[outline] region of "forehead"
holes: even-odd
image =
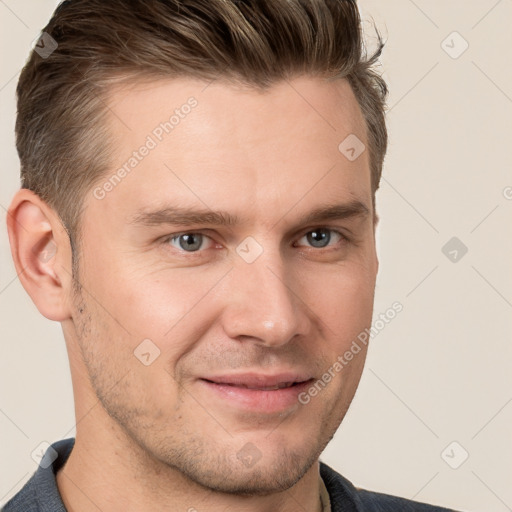
[[[220,139],[229,132],[247,137],[245,141],[250,143],[249,132],[253,133],[255,142],[263,130],[269,138],[306,134],[313,136],[319,133],[323,138],[328,132],[336,141],[346,133],[356,133],[365,139],[364,121],[359,106],[348,81],[344,79],[327,81],[318,77],[303,77],[280,81],[265,89],[235,84],[222,79],[206,82],[201,80],[178,78],[141,83],[134,82],[112,87],[108,97],[111,134],[120,136],[119,141],[134,145],[139,142],[136,138],[142,133],[150,134],[161,124],[169,120],[175,129],[179,123],[180,129],[174,131],[173,136],[208,135],[207,142],[215,138]],[[192,109],[194,114],[187,123],[180,123],[188,116],[189,110],[185,105],[193,101],[198,105]],[[171,119],[174,113],[180,119]]]
[[[346,80],[326,81],[320,78],[300,77],[293,80],[278,82],[265,91],[237,86],[217,79],[211,83],[190,79],[161,80],[151,83],[135,83],[112,89],[109,99],[108,129],[113,150],[111,172],[99,184],[111,182],[101,206],[113,215],[114,211],[128,219],[133,212],[158,203],[175,203],[179,206],[195,205],[223,209],[241,217],[248,212],[267,216],[270,223],[270,214],[291,207],[300,199],[302,206],[318,205],[318,195],[331,203],[344,199],[349,200],[371,201],[370,171],[367,150],[352,162],[339,148],[348,137],[357,137],[362,147],[367,145],[364,121],[356,99]]]

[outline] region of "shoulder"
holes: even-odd
[[[448,512],[450,509],[418,502],[399,497],[389,495],[370,491],[362,489],[356,489],[356,491],[359,495],[360,500],[364,506],[363,510],[374,512],[394,512],[398,510],[405,512]]]
[[[16,512],[20,511],[27,512],[39,512],[39,508],[36,500],[35,479],[35,475],[33,475],[25,484],[21,490],[11,499],[7,502],[1,510],[1,512]]]
[[[66,512],[64,505],[60,496],[56,481],[56,473],[63,465],[69,456],[74,445],[74,438],[68,438],[54,443],[47,448],[36,471],[17,494],[7,502],[1,510],[1,512]]]
[[[399,510],[401,512],[448,512],[453,510],[414,501],[399,497],[358,488],[353,485],[350,481],[322,462],[320,462],[320,473],[330,496],[332,512],[340,512],[346,510],[352,512],[395,512]]]

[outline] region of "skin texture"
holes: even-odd
[[[308,404],[295,403],[275,413],[245,409],[211,391],[201,377],[240,372],[273,374],[294,370],[318,380],[371,322],[377,262],[368,151],[350,162],[337,147],[351,133],[366,144],[364,124],[357,102],[346,80],[328,82],[316,77],[298,77],[260,92],[219,81],[209,84],[187,78],[113,88],[110,97],[110,128],[113,151],[112,172],[121,167],[154,129],[192,96],[198,103],[129,174],[100,200],[90,192],[85,199],[82,252],[74,295],[69,239],[54,210],[26,189],[16,193],[9,210],[8,227],[13,257],[22,283],[41,313],[49,319],[61,322],[71,365],[77,423],[75,447],[65,467],[56,475],[59,488],[68,511],[106,511],[201,510],[274,511],[320,511],[318,458],[340,424],[357,388],[366,356],[365,347]],[[239,217],[238,225],[136,225],[129,222],[138,210],[167,205],[226,211]],[[298,219],[318,207],[356,201],[365,204],[368,214],[304,225]],[[151,364],[145,366],[133,353],[146,338],[161,352]],[[203,233],[201,249],[188,253],[171,234]],[[252,237],[264,251],[250,264],[236,250],[247,237]],[[307,234],[321,227],[333,230],[327,247],[317,247]],[[248,466],[238,454],[249,446],[260,459]],[[56,250],[50,259],[40,257],[46,246]]]

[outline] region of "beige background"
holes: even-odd
[[[360,3],[364,19],[372,17],[387,40],[381,68],[391,90],[388,119],[390,146],[377,202],[381,219],[378,244],[381,265],[376,294],[375,318],[399,300],[405,309],[373,339],[364,375],[348,416],[321,458],[359,486],[468,511],[500,512],[512,509],[512,386],[511,369],[512,257],[512,141],[512,0],[365,0]],[[0,180],[0,329],[2,344],[0,363],[0,504],[16,493],[37,467],[30,454],[43,441],[51,442],[74,435],[74,416],[69,369],[60,325],[41,316],[20,284],[12,263],[5,224],[6,209],[19,184],[19,165],[14,145],[15,85],[32,43],[56,6],[55,0],[1,0],[0,130],[3,150]],[[468,247],[468,253],[454,263],[440,250],[454,235]],[[461,461],[466,450],[470,457],[457,469],[450,468]],[[454,59],[468,41],[468,50]]]

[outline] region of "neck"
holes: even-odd
[[[268,512],[278,510],[282,512],[295,512],[299,508],[306,512],[321,512],[319,464],[317,460],[300,480],[288,490],[264,496],[246,496],[223,493],[207,488],[191,480],[175,469],[154,459],[130,438],[104,411],[100,403],[78,423],[74,447],[65,465],[57,474],[57,484],[64,503],[68,512],[96,512],[100,510],[111,512],[147,512],[157,510],[173,512],[178,511],[199,512],[206,509],[210,512],[233,510],[241,512]]]

